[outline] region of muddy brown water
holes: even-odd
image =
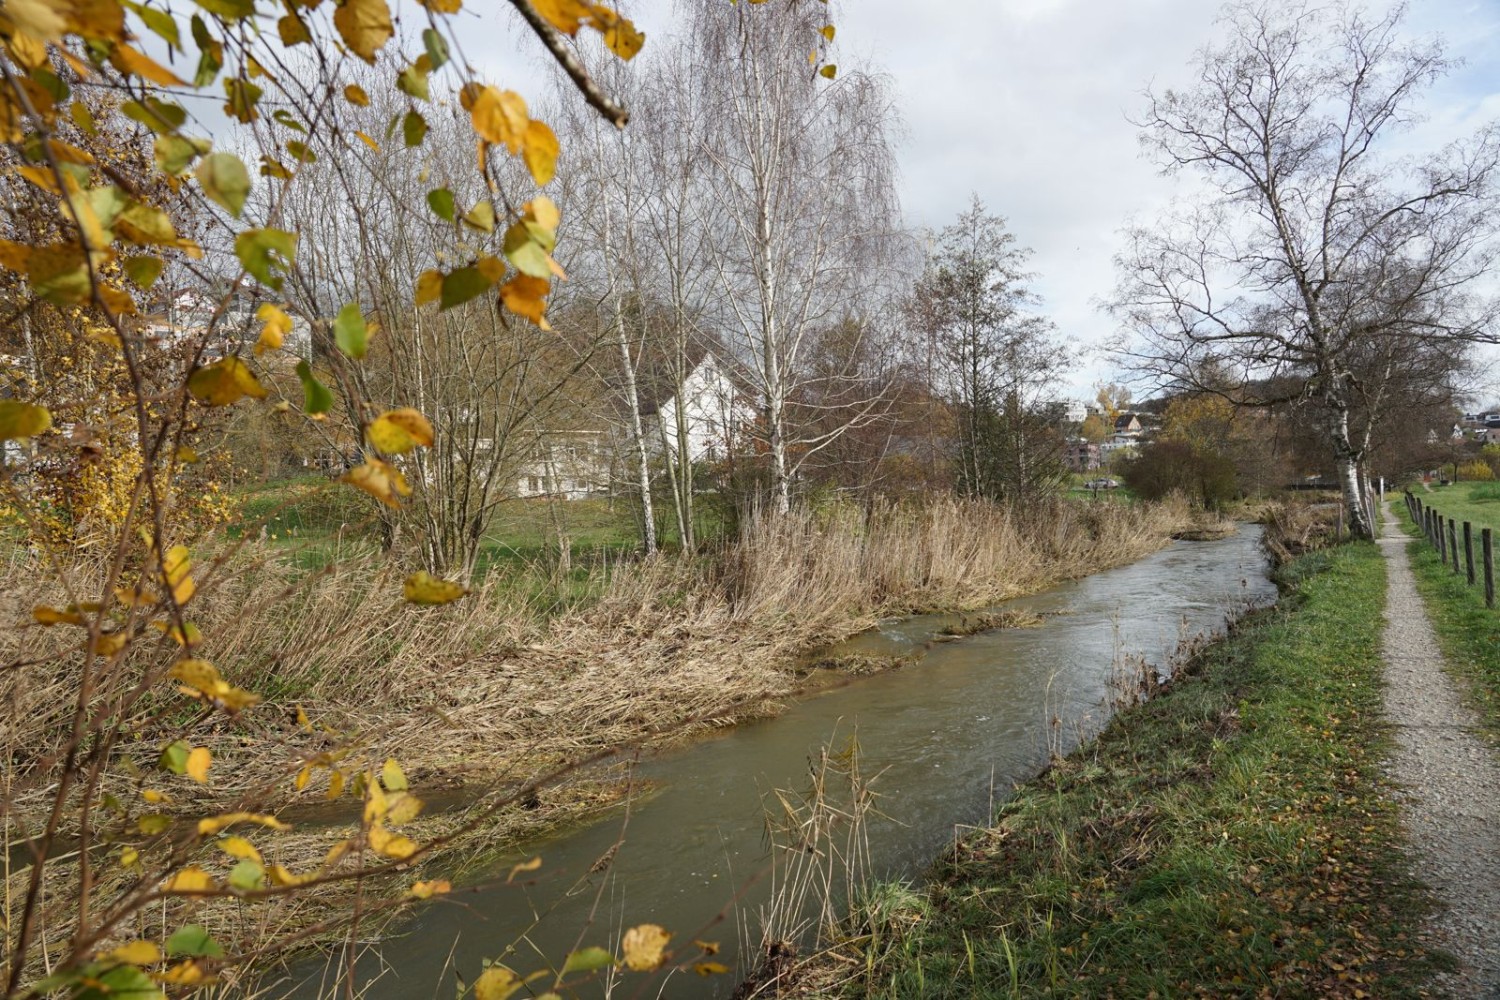
[[[370,946],[357,959],[358,980],[373,1000],[454,996],[454,970],[472,983],[484,959],[500,958],[523,974],[558,962],[578,944],[616,947],[622,929],[648,921],[675,932],[674,944],[699,936],[722,944],[718,961],[737,967],[744,939],[760,940],[755,912],[769,893],[764,811],[768,792],[807,786],[809,760],[819,748],[857,731],[863,773],[875,775],[881,813],[869,826],[873,873],[884,878],[915,878],[953,840],[956,827],[983,822],[997,799],[1042,770],[1052,750],[1069,751],[1105,722],[1112,667],[1126,654],[1164,665],[1182,640],[1221,630],[1241,609],[1275,600],[1256,526],[1247,526],[1231,537],[1207,542],[1179,541],[1140,561],[1008,603],[1006,608],[1043,615],[1043,624],[936,641],[955,616],[927,616],[891,621],[840,646],[838,651],[917,656],[916,663],[808,697],[774,718],[753,722],[641,762],[638,775],[656,791],[632,805],[627,824],[619,813],[528,846],[520,857],[541,856],[544,864],[527,885],[500,885],[455,895],[427,908],[387,940]],[[744,970],[709,978],[625,976],[612,996],[726,997]],[[336,974],[331,960],[303,965],[287,986],[299,997],[316,997]],[[602,985],[592,984],[581,995],[603,995]],[[607,865],[599,865],[622,836],[623,841]]]

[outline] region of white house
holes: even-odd
[[[691,461],[717,461],[740,449],[745,439],[745,429],[756,420],[756,410],[745,390],[715,353],[705,350],[683,381],[681,395],[671,394],[655,399],[642,399],[643,430],[652,448],[678,454],[679,422],[687,434],[686,450]]]

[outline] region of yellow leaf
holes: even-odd
[[[837,74],[837,67],[833,64],[826,64],[819,70],[819,74],[825,78],[830,79],[834,79]]]
[[[419,571],[405,578],[403,589],[403,596],[408,602],[421,605],[440,605],[452,602],[464,596],[469,592],[467,588],[457,583],[437,578],[425,571]]]
[[[366,429],[367,443],[386,454],[403,454],[417,447],[431,447],[434,440],[433,430],[429,421],[418,410],[408,407],[403,407],[384,413],[371,422]]]
[[[409,787],[407,778],[399,764],[394,758],[388,758],[382,767],[381,784],[387,792],[395,792],[406,791]]]
[[[311,34],[305,22],[294,13],[290,13],[278,19],[277,28],[283,46],[289,47],[312,41]]]
[[[303,791],[309,783],[312,775],[312,771],[310,766],[305,766],[299,770],[294,780],[294,787],[299,792]]]
[[[385,0],[345,0],[338,7],[333,17],[335,27],[348,47],[363,60],[373,65],[377,53],[393,35],[393,27],[389,8]]]
[[[251,823],[282,832],[289,831],[291,827],[273,816],[246,812],[234,812],[202,819],[197,823],[197,829],[200,836],[210,836],[239,823]]]
[[[536,224],[550,232],[555,232],[561,221],[560,211],[554,202],[546,196],[540,196],[523,205],[523,219]]]
[[[169,797],[164,793],[154,789],[142,789],[141,795],[144,801],[153,804],[159,804],[171,801]]]
[[[339,479],[369,494],[388,506],[399,507],[401,498],[410,496],[411,489],[400,471],[388,463],[376,458],[367,458],[365,462],[346,473]]]
[[[413,884],[410,890],[412,897],[425,900],[451,892],[452,887],[450,882],[446,880],[433,880],[431,881],[420,881]]]
[[[343,93],[346,101],[356,106],[365,107],[369,105],[370,101],[367,92],[361,87],[355,84],[349,84],[344,89]]]
[[[641,50],[645,41],[645,35],[636,29],[632,22],[625,18],[617,18],[616,22],[603,29],[603,36],[606,46],[624,61],[629,61]]]
[[[195,986],[207,983],[209,979],[200,965],[195,960],[188,960],[170,967],[158,976],[161,983],[172,985]]]
[[[834,25],[828,24],[819,29],[819,32],[826,41],[831,43],[834,39],[836,30]]]
[[[272,864],[267,871],[270,881],[277,886],[294,886],[304,884],[314,879],[316,875],[295,875],[279,864]]]
[[[110,62],[123,74],[136,76],[161,86],[186,86],[185,82],[167,69],[149,57],[124,44],[117,44],[110,54]]]
[[[575,36],[583,21],[589,19],[592,13],[591,5],[581,0],[531,0],[532,8],[559,31],[570,36]]]
[[[529,320],[544,330],[551,329],[545,317],[546,305],[545,297],[550,291],[549,279],[533,277],[525,274],[518,274],[500,288],[500,299],[505,308],[517,315]]]
[[[231,835],[220,840],[217,845],[222,850],[231,857],[259,862],[263,859],[261,854],[249,840],[236,835]]]
[[[523,98],[513,91],[501,91],[491,86],[484,86],[473,100],[471,115],[474,129],[486,142],[506,146],[512,154],[520,153],[529,121],[526,105]]]
[[[474,205],[472,209],[463,216],[463,222],[478,230],[485,232],[490,232],[494,230],[496,217],[493,205],[488,201],[480,201]]]
[[[379,783],[372,779],[366,782],[366,797],[362,815],[363,822],[367,824],[377,824],[383,820],[388,810],[388,800],[383,788]]]
[[[97,637],[95,645],[96,654],[103,657],[113,657],[125,648],[130,637],[130,633],[123,630],[114,632],[100,633]]]
[[[126,964],[137,965],[149,965],[161,961],[161,950],[155,943],[144,940],[133,940],[113,949],[110,953],[110,958]]]
[[[209,770],[212,763],[211,753],[207,748],[197,747],[190,752],[187,759],[185,772],[191,779],[200,784],[207,783]]]
[[[67,609],[61,610],[45,605],[38,605],[33,608],[32,613],[34,620],[40,624],[48,627],[58,624],[67,624],[81,626],[85,625],[85,620],[76,606],[70,605]]]
[[[443,274],[436,270],[426,270],[418,277],[416,286],[415,305],[420,306],[440,300],[443,280]]]
[[[254,349],[257,356],[269,350],[276,350],[282,347],[286,334],[292,330],[292,322],[288,314],[272,303],[262,303],[257,309],[256,316],[264,324]]]
[[[457,14],[461,8],[461,0],[417,0],[423,7],[435,13],[442,14]]]
[[[229,405],[245,397],[264,399],[269,393],[258,381],[247,365],[237,357],[231,356],[195,370],[188,379],[187,388],[194,397],[206,406],[220,406]]]
[[[43,407],[11,399],[0,399],[0,441],[21,440],[37,436],[44,433],[52,427],[51,413]]]
[[[499,964],[494,964],[485,970],[475,982],[473,988],[474,1000],[506,1000],[524,986],[524,981],[508,968]]]
[[[164,581],[179,606],[186,604],[195,592],[195,585],[189,574],[191,566],[189,549],[182,545],[175,545],[168,550],[162,561],[162,573]]]
[[[556,135],[544,122],[533,120],[528,123],[523,140],[524,144],[523,158],[537,186],[545,186],[553,178],[560,149]]]
[[[363,131],[357,130],[355,132],[356,137],[363,141],[370,149],[379,152],[380,148],[379,144],[372,138]]]
[[[330,785],[325,797],[329,800],[337,799],[342,793],[345,781],[344,773],[339,770],[334,770],[330,776]]]
[[[655,971],[666,961],[665,947],[672,936],[657,924],[641,924],[627,931],[622,940],[623,957],[627,966],[634,971]]]
[[[121,849],[120,862],[121,866],[128,869],[133,867],[139,862],[140,856],[139,851],[132,847],[125,847]]]
[[[392,825],[401,825],[409,822],[416,818],[422,810],[423,804],[419,798],[409,792],[395,792],[390,797],[386,818]]]
[[[717,962],[700,962],[693,966],[695,972],[699,975],[704,977],[715,975],[727,974],[730,970],[727,966]]]
[[[390,833],[381,826],[371,826],[368,836],[371,848],[381,855],[397,860],[405,860],[417,852],[419,846],[409,838],[403,835]]]
[[[169,893],[189,893],[209,891],[215,888],[212,878],[207,871],[196,865],[191,865],[178,872],[162,885],[162,891]]]

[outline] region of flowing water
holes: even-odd
[[[869,824],[872,868],[879,877],[915,877],[954,837],[955,826],[984,822],[995,800],[1042,769],[1052,750],[1068,751],[1106,719],[1111,670],[1127,654],[1165,665],[1182,640],[1221,630],[1236,611],[1275,599],[1255,526],[1208,542],[1177,542],[1150,557],[1005,605],[1045,617],[1036,627],[1003,629],[950,641],[934,641],[953,617],[925,616],[894,621],[844,644],[838,650],[919,655],[919,662],[808,697],[779,716],[741,726],[641,763],[638,775],[658,791],[634,803],[618,850],[607,865],[599,864],[622,837],[620,814],[528,847],[545,861],[528,886],[501,885],[431,905],[397,936],[367,950],[357,965],[372,998],[452,997],[454,968],[472,982],[483,959],[500,957],[510,944],[521,942],[506,963],[525,973],[561,959],[578,944],[616,945],[621,928],[652,921],[675,932],[678,943],[699,935],[724,944],[719,960],[733,967],[739,940],[758,937],[752,914],[769,890],[762,874],[767,862],[763,797],[773,789],[801,789],[808,783],[808,760],[821,747],[857,731],[862,772],[876,774],[881,814]],[[665,994],[679,997],[728,996],[737,977],[680,975],[666,983]],[[304,974],[301,995],[312,996],[329,969]],[[628,978],[616,996],[656,995],[658,981],[643,990]]]

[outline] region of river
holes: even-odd
[[[540,855],[544,866],[517,882],[453,896],[424,910],[394,937],[370,948],[359,959],[360,978],[373,1000],[453,996],[453,967],[472,982],[483,958],[495,958],[520,941],[505,963],[524,973],[558,962],[577,944],[615,946],[622,928],[649,921],[675,932],[674,946],[698,936],[722,943],[718,960],[734,968],[742,939],[760,940],[754,909],[767,895],[764,797],[774,789],[800,790],[808,784],[808,760],[820,747],[857,733],[861,771],[875,778],[880,814],[869,823],[870,867],[881,877],[914,877],[953,840],[955,827],[984,822],[994,801],[1041,770],[1053,750],[1069,751],[1106,721],[1110,671],[1126,654],[1164,665],[1184,638],[1220,631],[1237,611],[1275,599],[1256,527],[1248,525],[1229,538],[1203,542],[1179,541],[1145,559],[1006,604],[1008,609],[1044,616],[1042,624],[935,642],[952,617],[925,616],[890,622],[842,646],[851,651],[914,654],[918,662],[807,697],[775,717],[737,727],[641,762],[638,775],[655,790],[632,805],[627,824],[619,813],[528,847],[522,857]],[[729,995],[739,976],[698,977],[689,973],[665,981],[665,996],[699,998]],[[657,995],[660,979],[643,988],[639,976],[627,976],[615,996]],[[302,970],[297,995],[313,996],[330,970]],[[624,840],[608,865],[598,865],[622,836]]]

